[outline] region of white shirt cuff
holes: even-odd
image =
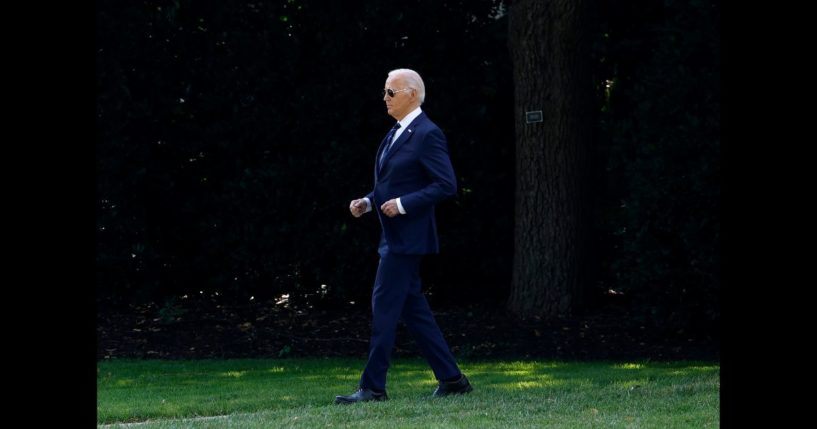
[[[397,198],[396,201],[398,209],[401,214],[406,214],[406,212],[402,205],[401,200],[401,198]]]
[[[366,205],[366,209],[364,213],[367,213],[372,210],[371,208],[371,204],[370,200],[366,197],[364,197],[363,200],[365,201]]]

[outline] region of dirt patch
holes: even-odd
[[[134,358],[181,359],[334,356],[366,357],[370,331],[370,310],[362,306],[337,309],[300,308],[271,300],[244,304],[227,304],[214,297],[182,300],[162,305],[151,304],[114,308],[98,303],[97,322],[97,359]],[[454,353],[461,358],[491,358],[579,360],[720,360],[719,340],[711,334],[693,334],[681,331],[671,332],[641,326],[624,311],[611,310],[579,318],[555,321],[530,320],[522,322],[513,320],[504,311],[478,306],[435,309],[435,317]],[[407,330],[400,326],[394,355],[399,356],[418,356],[418,350]]]

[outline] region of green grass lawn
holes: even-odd
[[[353,393],[365,362],[357,359],[317,359],[269,359],[162,361],[113,360],[98,362],[97,401],[98,424],[108,427],[170,428],[368,427],[385,428],[514,428],[545,427],[584,428],[595,427],[694,428],[719,427],[720,366],[716,362],[642,362],[624,363],[602,362],[466,361],[459,364],[476,389],[469,395],[434,399],[430,396],[436,384],[431,371],[422,359],[397,359],[390,370],[387,388],[391,401],[335,406],[334,395]]]

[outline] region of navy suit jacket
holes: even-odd
[[[375,160],[374,189],[367,196],[372,204],[372,210],[377,213],[382,227],[380,254],[384,252],[384,244],[388,246],[388,253],[419,255],[439,252],[434,206],[439,202],[456,195],[457,187],[455,175],[448,153],[447,141],[441,130],[423,112],[412,121],[394,143],[383,160],[382,165],[378,168],[380,155],[385,148],[385,137],[378,150]],[[399,197],[406,213],[390,218],[382,213],[380,206],[387,201]]]

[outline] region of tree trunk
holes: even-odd
[[[509,39],[515,84],[516,176],[513,282],[508,309],[520,318],[535,316],[550,318],[572,315],[580,303],[586,247],[588,209],[586,182],[588,154],[596,118],[591,67],[592,0],[566,0],[550,1],[525,0],[514,2],[509,11]],[[526,123],[526,112],[542,110],[542,122]]]

